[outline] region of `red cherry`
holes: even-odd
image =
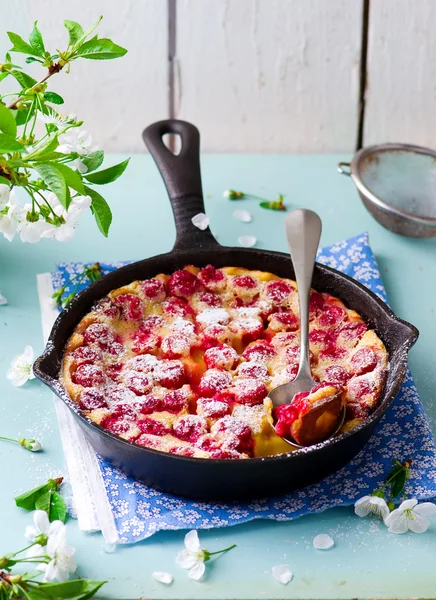
[[[331,304],[331,305],[325,305],[319,318],[319,322],[321,326],[326,327],[335,327],[345,319],[346,313],[344,309],[337,305]]]
[[[96,389],[90,389],[88,390],[84,390],[80,397],[80,406],[82,410],[87,410],[91,411],[100,408],[107,408],[107,403],[105,399],[104,394],[100,391]]]
[[[150,418],[144,418],[146,419],[141,419],[136,422],[137,427],[142,433],[146,434],[159,436],[163,436],[170,433],[170,429],[166,427],[163,423],[154,420]]]
[[[314,329],[309,333],[309,342],[312,344],[320,345],[324,343],[326,335],[326,333],[324,330]]]
[[[185,368],[182,362],[178,360],[161,360],[154,369],[154,376],[157,382],[161,384],[161,385],[170,389],[176,389],[182,386],[186,381],[186,377]]]
[[[120,312],[113,302],[109,297],[105,297],[98,301],[96,305],[94,306],[93,311],[101,313],[110,318],[116,319],[120,317]]]
[[[272,345],[265,341],[260,341],[247,347],[242,354],[245,359],[258,362],[263,362],[270,359],[274,357],[276,353]]]
[[[197,442],[201,435],[207,434],[207,423],[204,417],[196,415],[187,415],[179,418],[179,419],[173,428],[173,433],[180,439],[193,443]]]
[[[125,421],[132,421],[136,419],[136,414],[135,407],[130,404],[121,402],[116,404],[112,407],[112,416],[122,417]]]
[[[222,272],[211,265],[208,265],[199,271],[198,277],[206,289],[213,291],[217,289],[224,280],[224,275]]]
[[[143,395],[147,393],[150,389],[152,384],[152,380],[149,376],[144,373],[131,371],[128,371],[124,376],[124,382],[127,388],[134,392],[137,395]]]
[[[367,346],[358,350],[351,358],[350,364],[352,371],[355,375],[362,375],[369,372],[374,370],[377,365],[377,357],[374,351],[371,347]]]
[[[228,341],[230,336],[230,331],[226,326],[218,324],[214,324],[206,327],[202,333],[199,339],[199,346],[205,349],[212,347],[224,342]]]
[[[208,369],[215,368],[219,368],[227,370],[234,369],[239,357],[238,354],[233,347],[225,345],[218,346],[207,349],[204,355],[204,360]]]
[[[152,299],[157,302],[162,302],[165,298],[166,294],[165,291],[165,287],[163,281],[153,278],[141,282],[141,288],[144,294],[147,298]]]
[[[186,356],[190,351],[190,344],[189,340],[187,336],[181,333],[173,333],[164,338],[161,345],[161,349],[164,355],[168,358],[177,358],[181,356]]]
[[[168,314],[180,316],[184,317],[195,314],[191,307],[186,299],[173,297],[167,299],[163,306],[164,306],[164,311]]]
[[[104,383],[105,379],[102,368],[96,365],[90,364],[81,364],[77,369],[72,376],[73,383],[80,385],[84,387],[94,387],[100,385]]]
[[[139,296],[129,293],[125,293],[127,294],[122,294],[116,297],[114,301],[120,307],[123,319],[127,321],[134,320],[141,320],[143,317],[143,307],[142,302]]]
[[[135,409],[141,414],[145,415],[150,414],[154,412],[159,412],[163,410],[162,406],[162,402],[160,398],[151,394],[147,394],[137,403],[135,405]]]
[[[219,392],[212,398],[200,398],[197,402],[197,411],[203,416],[216,419],[224,417],[226,415],[230,414],[234,396],[228,392]]]
[[[108,365],[105,369],[105,372],[108,377],[114,381],[118,381],[123,365],[122,363],[116,363]]]
[[[254,406],[262,403],[264,398],[268,395],[268,390],[265,384],[260,380],[252,378],[241,378],[235,382],[235,392],[236,402],[250,406]]]
[[[78,348],[72,353],[72,357],[77,366],[84,364],[97,363],[101,358],[101,353],[99,349],[86,346],[83,346]]]
[[[234,333],[242,336],[243,343],[247,343],[258,339],[263,331],[263,323],[257,319],[252,317],[241,317],[232,321],[229,326],[229,329]]]
[[[219,307],[222,305],[222,301],[220,297],[218,295],[208,292],[203,292],[199,294],[199,300],[207,305],[207,306],[212,307]]]
[[[371,410],[370,407],[362,403],[355,402],[351,402],[346,404],[346,420],[357,419],[365,419],[369,414]]]
[[[184,269],[173,272],[168,281],[168,287],[169,293],[175,296],[184,298],[192,296],[197,291],[199,286],[199,282],[196,275],[185,269]]]
[[[239,452],[245,452],[251,455],[254,444],[250,427],[238,419],[231,416],[225,416],[214,424],[212,428],[212,434],[217,435],[224,434],[224,439],[228,437],[230,443],[232,438],[234,447],[233,449]]]
[[[299,327],[299,322],[296,316],[290,311],[284,311],[282,312],[274,313],[269,317],[270,323],[274,324],[274,328],[286,331],[296,331]]]
[[[145,333],[151,333],[156,332],[165,325],[165,320],[161,317],[157,315],[151,315],[146,317],[140,327],[138,331],[141,331]]]
[[[362,322],[349,322],[344,324],[339,331],[339,336],[346,340],[352,341],[360,339],[364,334],[368,328],[366,324]]]
[[[310,297],[309,312],[311,317],[315,316],[320,312],[324,305],[324,300],[322,296],[318,293],[311,290]]]
[[[333,384],[342,386],[346,385],[346,384],[350,377],[350,375],[347,370],[343,367],[338,365],[332,365],[325,370],[324,378],[325,382]]]
[[[133,335],[132,342],[132,350],[137,354],[142,354],[151,353],[159,348],[161,340],[161,337],[152,333],[147,333],[140,329]]]
[[[280,303],[284,300],[288,298],[289,295],[293,290],[292,286],[286,282],[282,280],[274,280],[267,283],[265,287],[265,292],[267,296],[275,303]]]
[[[357,399],[361,398],[366,395],[371,394],[375,391],[375,383],[367,378],[356,377],[352,377],[348,382],[347,388],[348,394],[351,399]]]
[[[89,325],[85,331],[83,335],[85,344],[98,343],[100,347],[104,347],[113,342],[114,338],[107,325],[97,322],[96,322]]]
[[[221,460],[238,459],[240,455],[241,454],[233,450],[233,452],[220,449],[216,450],[213,450],[210,455],[210,458],[215,459]]]
[[[100,424],[104,428],[115,434],[120,435],[128,432],[131,426],[130,423],[122,419],[117,416],[109,416],[104,418]]]
[[[340,359],[344,358],[347,354],[347,350],[343,348],[334,345],[330,345],[324,349],[320,351],[319,356],[320,359]]]
[[[268,378],[269,374],[268,370],[265,365],[255,362],[249,362],[251,361],[240,364],[238,368],[237,373],[241,376],[263,380]]]
[[[166,394],[161,403],[161,410],[176,414],[180,412],[188,407],[188,396],[184,390],[175,390]]]
[[[234,286],[244,288],[251,289],[255,289],[257,286],[257,282],[253,277],[246,275],[244,276],[237,276],[233,277],[233,282]]]
[[[215,369],[208,369],[203,375],[201,379],[198,387],[198,391],[201,396],[210,397],[214,396],[218,392],[229,386],[231,383],[232,377],[228,372]]]

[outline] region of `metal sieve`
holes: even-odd
[[[436,237],[436,152],[426,148],[412,145],[391,143],[366,147],[357,152],[350,163],[341,161],[336,169],[342,174],[351,176],[366,207],[379,223],[394,233],[410,237]]]

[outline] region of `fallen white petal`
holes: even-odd
[[[329,535],[325,534],[318,534],[313,540],[313,545],[315,549],[322,550],[326,550],[334,546],[334,541]]]
[[[272,574],[275,579],[284,585],[288,584],[292,579],[293,575],[289,568],[287,564],[277,565],[272,567]]]
[[[156,571],[152,573],[152,577],[157,581],[164,584],[169,585],[173,582],[173,575],[167,572],[164,572]]]
[[[8,304],[8,300],[6,298],[2,293],[0,289],[0,306]]]
[[[198,214],[194,216],[191,220],[194,226],[201,230],[205,230],[209,225],[210,223],[210,219],[206,214],[202,213],[198,213]]]
[[[242,222],[248,223],[252,221],[252,216],[248,211],[244,210],[235,210],[233,213],[233,217]]]
[[[242,236],[238,237],[238,242],[241,246],[246,247],[250,247],[254,246],[257,242],[257,238],[253,236]]]
[[[426,502],[419,504],[415,507],[414,512],[424,516],[431,516],[435,514],[436,514],[436,504],[429,502]]]

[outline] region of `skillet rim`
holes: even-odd
[[[119,277],[119,271],[135,269],[140,265],[156,259],[165,260],[183,259],[184,254],[192,256],[192,249],[176,250],[129,263],[93,282],[73,298],[67,309],[61,311],[55,321],[43,352],[36,360],[33,366],[34,374],[59,397],[79,420],[83,422],[82,426],[96,430],[102,435],[127,448],[134,448],[136,452],[143,451],[167,458],[191,463],[219,465],[232,465],[242,462],[228,459],[198,458],[182,456],[138,445],[113,434],[83,414],[62,385],[61,381],[43,370],[41,364],[57,351],[54,341],[62,322],[70,312],[76,312],[82,302],[86,303],[86,299],[95,288],[105,287],[101,282],[109,283],[112,278]],[[329,266],[316,262],[314,271],[324,271],[330,276],[340,277],[358,289],[361,294],[369,296],[390,320],[404,326],[408,333],[403,342],[398,346],[397,351],[401,353],[398,357],[399,366],[395,381],[390,393],[364,421],[353,429],[314,445],[277,455],[242,459],[251,465],[274,462],[298,457],[309,454],[316,454],[327,447],[331,447],[367,428],[380,419],[395,399],[404,381],[408,366],[408,352],[419,336],[419,331],[415,326],[397,316],[387,304],[368,288],[351,277]],[[216,250],[222,249],[228,252],[246,253],[263,257],[268,254],[271,258],[290,259],[287,254],[279,251],[222,246],[216,243]],[[59,359],[61,361],[66,341],[65,339]],[[210,245],[206,250],[215,251]],[[116,288],[107,286],[109,291]]]

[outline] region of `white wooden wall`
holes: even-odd
[[[68,17],[88,27],[103,13],[99,32],[129,49],[127,57],[113,61],[79,61],[73,64],[71,74],[60,73],[51,86],[66,98],[65,112],[74,112],[84,120],[96,143],[108,151],[144,152],[141,136],[142,129],[152,121],[173,116],[193,121],[202,131],[202,150],[227,152],[352,152],[358,143],[362,40],[364,30],[368,32],[367,68],[362,141],[364,145],[388,141],[402,141],[436,147],[436,0],[71,0],[64,2],[57,0],[0,0],[0,57],[10,46],[5,31],[12,30],[27,38],[37,18],[49,46],[61,48],[67,36],[61,22]],[[369,20],[363,24],[364,2],[369,2]]]

